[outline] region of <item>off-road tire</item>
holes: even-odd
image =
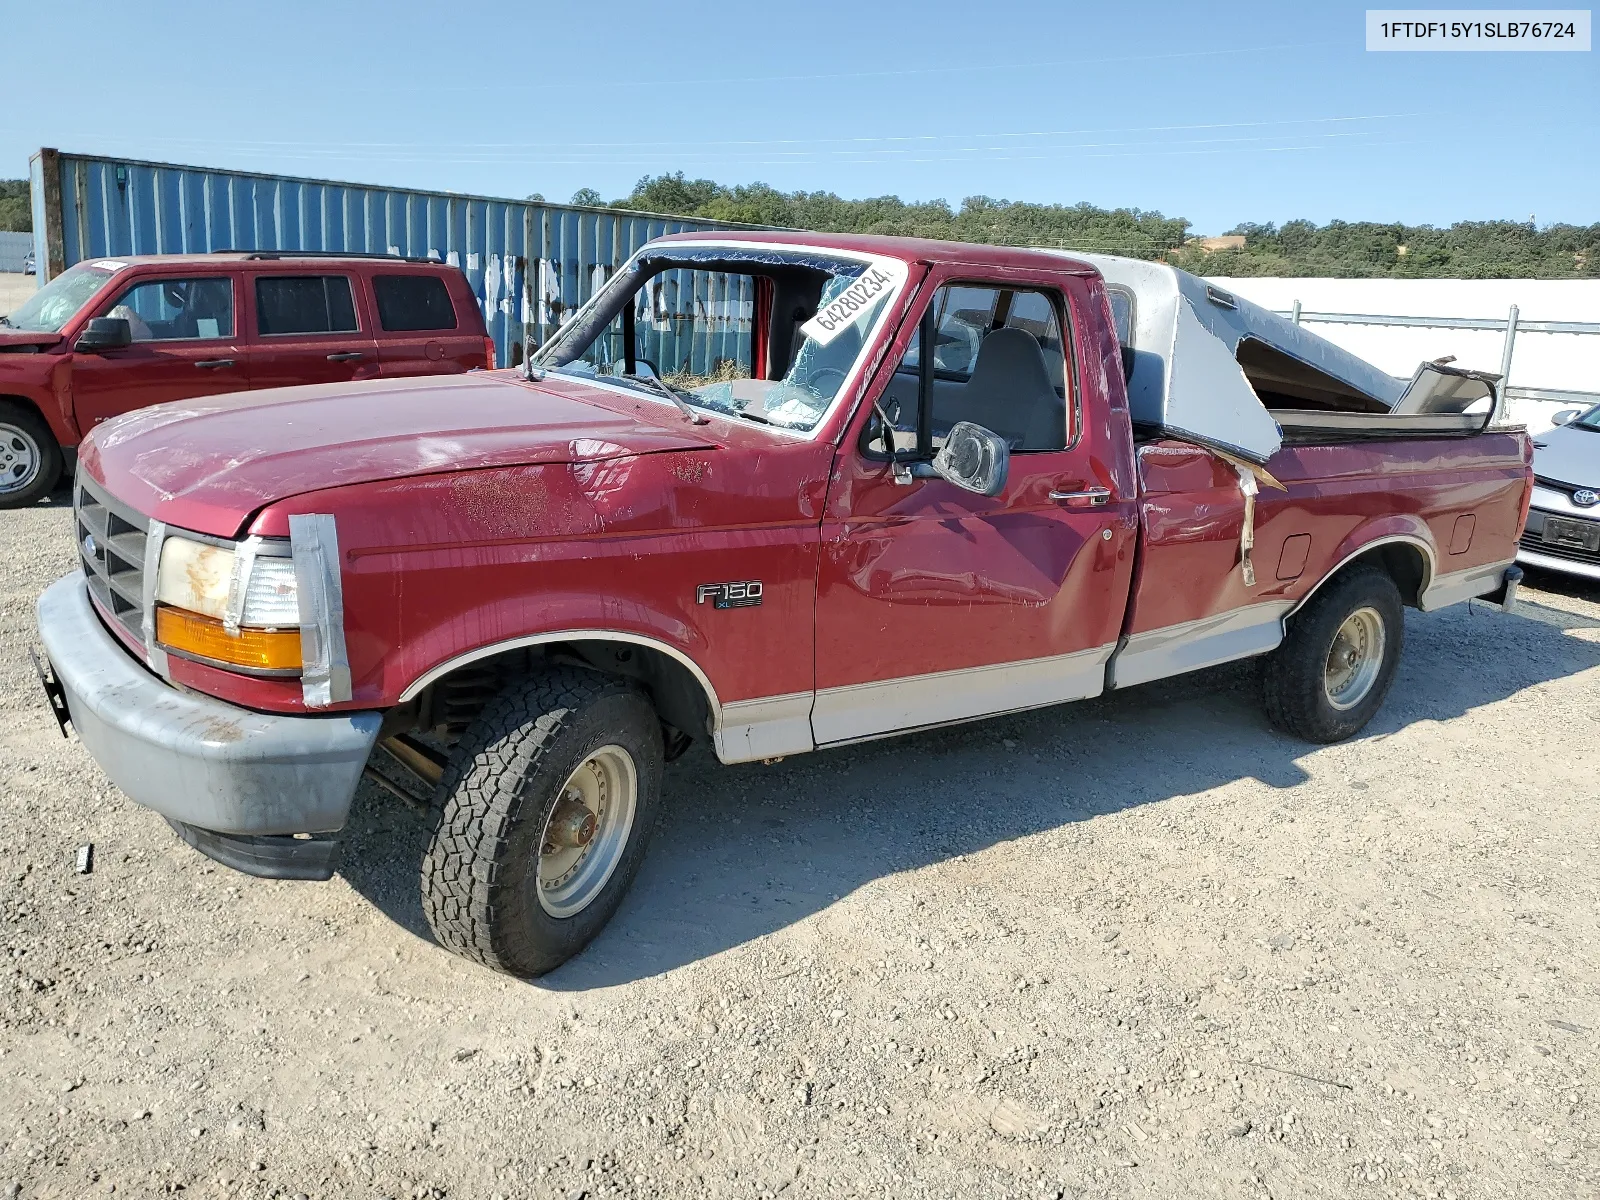
[[[422,909],[435,936],[443,947],[498,971],[527,979],[548,972],[581,950],[605,926],[628,889],[642,859],[658,812],[664,754],[659,718],[643,693],[628,681],[576,668],[555,667],[509,686],[487,705],[454,749],[434,799],[435,825],[421,871]],[[628,841],[608,881],[584,909],[569,917],[555,918],[541,906],[538,890],[538,841],[565,782],[594,750],[616,744],[628,751],[637,772],[637,803]]]
[[[1403,606],[1398,588],[1386,572],[1371,564],[1356,565],[1322,587],[1290,622],[1282,644],[1263,660],[1261,675],[1265,710],[1270,723],[1281,731],[1311,742],[1327,744],[1346,739],[1364,728],[1381,707],[1390,688],[1401,657],[1404,627]],[[1330,702],[1324,679],[1328,658],[1340,628],[1351,615],[1364,608],[1376,609],[1384,626],[1383,660],[1368,693],[1351,708],[1340,710]]]
[[[46,421],[28,405],[9,400],[0,400],[0,439],[4,439],[11,430],[20,430],[30,438],[37,448],[37,464],[31,481],[13,491],[0,491],[0,510],[31,506],[54,489],[59,481],[63,468],[63,453]]]

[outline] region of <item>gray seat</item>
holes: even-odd
[[[1037,340],[1023,329],[1003,328],[990,332],[981,343],[969,380],[963,387],[936,387],[932,414],[936,424],[944,429],[963,419],[978,424],[1007,439],[1016,450],[1061,450],[1065,445],[1065,403],[1054,388],[1044,354]]]

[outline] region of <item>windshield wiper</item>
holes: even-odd
[[[688,405],[677,391],[654,374],[644,375],[633,373],[623,377],[651,384],[657,392],[672,401],[692,424],[701,425],[708,423],[708,418],[696,412]]]

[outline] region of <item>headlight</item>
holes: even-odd
[[[170,650],[222,665],[274,671],[298,670],[302,666],[298,593],[292,559],[261,553],[278,546],[249,540],[235,548],[219,547],[172,534],[163,541],[157,583],[156,641]]]

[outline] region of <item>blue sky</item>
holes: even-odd
[[[403,0],[254,4],[30,2],[8,6],[5,116],[0,122],[0,177],[25,175],[28,155],[43,144],[80,152],[432,189],[565,200],[581,186],[619,197],[642,175],[678,169],[724,181],[958,202],[967,195],[1159,210],[1213,234],[1241,221],[1364,219],[1438,224],[1492,217],[1592,223],[1600,219],[1600,64],[1592,53],[1378,54],[1364,51],[1364,8],[1345,4],[1074,4],[1057,0],[767,3],[445,4]]]

